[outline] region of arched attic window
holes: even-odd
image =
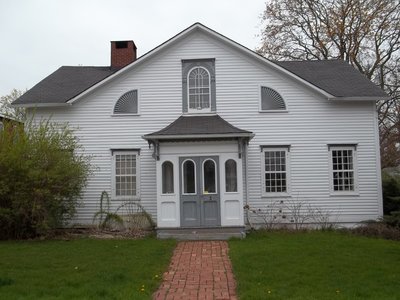
[[[138,90],[131,90],[122,95],[115,104],[113,112],[115,114],[138,114]]]
[[[261,111],[272,111],[270,110],[277,111],[281,110],[285,111],[287,109],[285,103],[285,102],[281,95],[273,89],[269,88],[270,87],[261,86]]]
[[[188,77],[188,94],[189,102],[188,104],[189,110],[210,110],[210,97],[211,93],[210,86],[210,74],[206,68],[200,67],[195,67],[189,72]]]

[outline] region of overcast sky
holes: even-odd
[[[260,17],[265,5],[265,0],[107,0],[0,0],[0,96],[7,95],[14,88],[21,90],[30,88],[62,65],[106,66],[110,64],[110,40],[135,40],[139,57],[194,23],[199,22],[236,41],[251,49],[259,46]]]

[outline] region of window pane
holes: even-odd
[[[332,159],[333,191],[354,191],[354,178],[353,161],[354,161],[353,157],[354,151],[350,149],[344,150],[332,150]]]
[[[188,75],[188,87],[189,109],[201,109],[210,107],[210,76],[207,70],[201,67],[197,67],[192,70]]]
[[[136,196],[136,154],[119,154],[115,156],[115,196]]]
[[[216,193],[216,169],[214,161],[210,160],[206,160],[203,165],[203,175],[204,189],[204,193]]]
[[[275,192],[279,193],[283,192],[287,192],[287,185],[286,172],[287,168],[286,163],[286,151],[282,150],[277,151],[265,151],[264,155],[265,161],[265,193],[271,193]]]
[[[188,160],[184,162],[183,167],[183,182],[184,192],[185,194],[196,193],[195,172],[195,165],[193,161]]]
[[[237,192],[237,174],[236,161],[232,160],[234,159],[230,159],[226,161],[225,166],[225,176],[226,188],[226,192]]]
[[[165,194],[169,194],[174,193],[174,190],[173,165],[171,162],[167,161],[162,164],[162,193]]]

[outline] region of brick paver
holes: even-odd
[[[235,291],[236,283],[233,275],[231,263],[228,254],[228,243],[224,241],[189,241],[187,242],[180,242],[175,250],[168,270],[163,276],[163,282],[157,292],[153,295],[153,299],[157,300],[196,299],[237,299]]]

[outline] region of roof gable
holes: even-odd
[[[255,59],[260,63],[268,66],[290,77],[329,99],[335,99],[340,98],[345,99],[365,98],[365,100],[379,100],[388,97],[385,93],[367,79],[362,77],[360,73],[349,65],[347,69],[344,62],[332,61],[312,61],[284,62],[271,61],[251,50],[199,23],[196,23],[142,56],[130,64],[118,70],[107,67],[62,67],[44,79],[13,103],[15,105],[33,106],[40,105],[46,106],[72,104],[111,80],[131,70],[149,60],[161,51],[176,43],[196,31],[200,31],[230,46]]]

